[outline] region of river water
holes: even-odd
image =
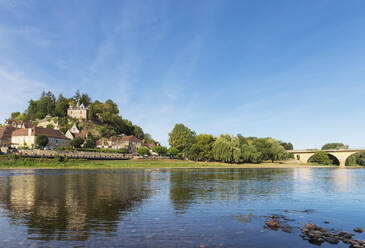
[[[192,247],[310,247],[315,246],[299,236],[301,227],[308,221],[327,228],[350,231],[355,227],[365,228],[365,169],[313,168],[291,168],[289,169],[167,169],[153,170],[146,169],[74,170],[0,170],[0,247]],[[270,215],[283,215],[287,221],[287,231],[279,230],[275,231],[264,227]],[[321,247],[349,247],[342,243],[335,245],[323,243]],[[355,239],[365,239],[365,234],[356,234]]]

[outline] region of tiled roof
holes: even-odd
[[[83,132],[79,133],[74,133],[74,135],[73,133],[74,137],[79,137],[85,139],[87,138],[88,134],[87,132]]]
[[[58,130],[52,129],[50,128],[34,127],[32,128],[31,129],[31,136],[35,136],[44,135],[48,137],[64,139],[68,139],[63,133]],[[30,129],[24,128],[22,129],[16,129],[16,130],[12,132],[12,136],[28,136],[28,130]]]
[[[8,126],[3,126],[5,127],[1,127],[0,130],[0,139],[8,138],[12,138],[11,137],[12,132],[16,129],[14,127]]]
[[[125,141],[130,141],[141,142],[142,144],[142,141],[134,136],[125,136],[120,140]]]

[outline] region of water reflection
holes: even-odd
[[[349,231],[356,225],[365,228],[365,202],[364,198],[365,170],[351,170],[324,168],[301,168],[299,169],[185,169],[135,170],[131,169],[111,170],[68,170],[0,171],[0,238],[2,247],[17,247],[22,242],[24,246],[77,247],[200,247],[217,247],[220,243],[227,247],[308,247],[308,243],[303,241],[295,230],[291,234],[263,229],[265,217],[272,214],[285,214],[297,227],[309,221],[323,226],[323,221],[329,221],[329,227]]]
[[[193,203],[208,203],[213,200],[233,202],[250,201],[257,198],[264,199],[269,199],[273,196],[283,191],[291,190],[287,181],[283,178],[290,177],[294,177],[295,170],[277,169],[229,169],[221,170],[202,169],[198,170],[173,170],[170,174],[170,198],[176,212],[184,213]]]
[[[52,174],[45,173],[8,177],[0,177],[1,190],[0,195],[0,202],[3,208],[8,209],[8,216],[14,224],[26,225],[28,229],[28,234],[31,239],[46,240],[86,240],[92,232],[97,231],[111,234],[117,230],[118,223],[126,213],[139,206],[143,200],[150,197],[152,192],[150,185],[151,180],[150,175],[146,174],[142,170],[123,172],[97,172],[79,173],[75,172],[67,173],[60,172]]]

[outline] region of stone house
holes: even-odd
[[[16,128],[11,126],[2,126],[4,127],[0,127],[0,147],[9,147],[11,144],[11,136],[13,131],[17,129]]]
[[[58,130],[53,129],[49,128],[35,127],[30,128],[15,129],[12,133],[11,142],[11,146],[16,148],[20,146],[26,146],[32,148],[36,146],[36,137],[42,135],[47,136],[49,140],[47,148],[51,150],[58,146],[69,146],[70,140],[63,133]]]
[[[127,149],[129,153],[133,154],[136,153],[138,148],[145,145],[142,140],[139,139],[133,136],[129,136],[119,137],[113,136],[108,139],[104,138],[98,140],[96,144],[97,144],[98,149],[99,148],[120,149],[123,148]]]
[[[67,115],[70,117],[78,119],[83,119],[87,120],[88,116],[88,114],[89,108],[83,105],[82,103],[80,106],[79,100],[76,105],[77,106],[70,106],[68,110],[67,111]]]
[[[102,138],[96,141],[96,147],[100,149],[106,149],[111,148],[111,144],[109,140],[110,139],[104,138]]]

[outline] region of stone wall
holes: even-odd
[[[93,159],[108,160],[129,159],[133,158],[131,154],[112,153],[93,152],[75,151],[62,151],[46,150],[42,150],[34,149],[32,150],[20,150],[17,152],[20,156],[29,157],[43,157],[52,158],[57,155],[63,157],[73,158],[86,159]]]

